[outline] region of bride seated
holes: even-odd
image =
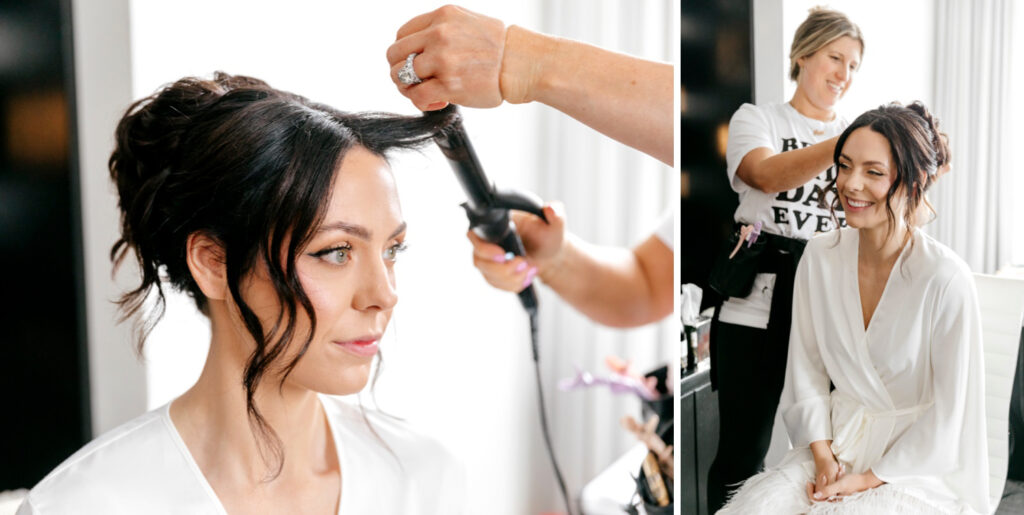
[[[719,513],[990,513],[980,316],[972,276],[966,264],[949,249],[918,229],[917,213],[926,191],[949,160],[949,148],[937,122],[922,104],[889,104],[861,115],[840,136],[833,156],[838,170],[832,211],[840,204],[850,227],[815,237],[808,243],[796,275],[792,326],[785,384],[780,407],[793,447],[778,466],[749,478]]]

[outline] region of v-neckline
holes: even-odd
[[[183,455],[187,465],[192,471],[195,478],[222,515],[228,515],[227,510],[204,474],[188,448],[170,415],[170,408],[175,399],[166,404],[163,410],[163,417],[168,427],[175,444]],[[327,422],[329,432],[334,444],[335,452],[339,468],[339,494],[336,515],[344,515],[343,506],[345,498],[346,477],[345,470],[349,468],[344,464],[340,434],[335,429],[329,413],[327,404],[318,392],[317,397]]]
[[[854,284],[857,294],[857,301],[856,306],[859,317],[857,326],[861,329],[861,335],[866,336],[869,332],[875,320],[880,307],[882,307],[883,303],[890,288],[894,271],[900,264],[905,259],[907,250],[916,236],[916,228],[912,230],[910,237],[903,245],[898,256],[888,274],[881,294],[866,324],[863,322],[865,317],[863,301],[860,284],[859,255],[859,249],[861,241],[859,231],[855,230],[856,240],[856,245],[854,249],[853,263],[855,284]]]

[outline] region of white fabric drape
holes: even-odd
[[[601,375],[607,375],[604,358],[611,354],[634,360],[634,370],[642,372],[669,362],[673,353],[671,343],[678,339],[678,324],[666,321],[631,330],[610,329],[592,323],[541,285],[541,368],[553,441],[571,495],[577,496],[582,487],[635,443],[635,438],[620,428],[619,419],[626,414],[640,417],[640,405],[636,399],[617,396],[606,390],[558,392],[556,381],[572,374],[576,365]],[[536,192],[546,200],[562,200],[566,206],[568,230],[588,241],[600,245],[632,247],[653,233],[661,213],[673,206],[679,187],[671,168],[650,157],[611,140],[554,109],[545,109],[537,131],[542,143],[538,153]],[[672,62],[678,50],[678,34],[673,32],[673,3],[575,0],[543,3],[540,31],[652,60]],[[531,484],[531,514],[562,507],[547,463],[534,463]],[[532,440],[533,459],[544,454],[543,441],[538,430]]]
[[[949,135],[952,152],[952,172],[940,179],[931,190],[930,196],[939,216],[926,230],[961,255],[975,272],[992,273],[1010,260],[1012,219],[1011,212],[1012,195],[1010,175],[1015,172],[1010,153],[1016,142],[1011,139],[1010,86],[1013,8],[1013,0],[988,0],[967,2],[960,0],[937,0],[935,15],[935,86],[933,111],[941,120],[940,128]]]

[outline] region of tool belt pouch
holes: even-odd
[[[744,298],[750,294],[756,276],[758,272],[762,255],[765,250],[767,239],[763,234],[757,241],[748,247],[748,243],[744,241],[735,255],[729,258],[741,236],[737,229],[724,245],[713,267],[709,280],[709,286],[723,296]]]

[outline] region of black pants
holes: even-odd
[[[711,366],[712,384],[718,391],[719,415],[719,441],[717,453],[709,472],[707,497],[709,513],[713,513],[723,506],[732,487],[761,471],[770,442],[774,419],[784,382],[791,322],[794,279],[798,261],[802,255],[804,242],[782,238],[769,239],[771,250],[762,256],[758,271],[777,274],[772,295],[768,328],[760,329],[720,322],[717,311],[711,327]]]
[[[760,472],[769,447],[774,419],[784,380],[784,368],[769,365],[778,363],[777,349],[768,342],[768,330],[716,322],[714,332],[717,339],[715,365],[716,369],[720,428],[718,450],[709,472],[707,497],[709,513],[714,513],[724,505],[733,486]]]

